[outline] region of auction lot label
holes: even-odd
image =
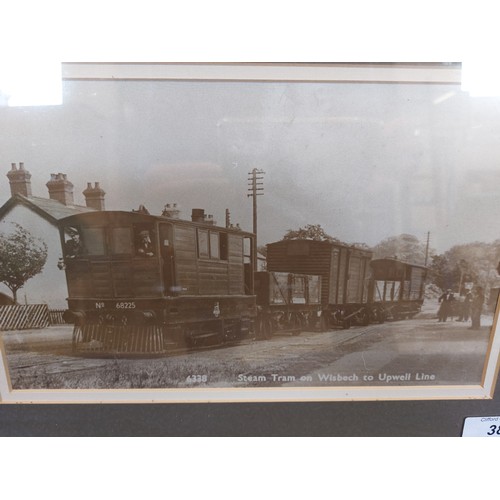
[[[487,417],[466,417],[462,434],[462,437],[500,437],[500,416],[489,416]]]

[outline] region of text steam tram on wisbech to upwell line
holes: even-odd
[[[412,316],[419,311],[422,303],[426,268],[390,259],[373,260],[371,251],[338,243],[308,240],[284,240],[267,245],[267,270],[256,272],[255,235],[232,226],[220,227],[201,209],[193,209],[191,221],[179,219],[176,210],[157,216],[141,211],[96,211],[70,216],[59,222],[64,257],[60,267],[65,269],[69,293],[66,320],[74,324],[73,343],[75,350],[82,353],[122,355],[167,353],[173,349],[219,345],[249,338],[267,338],[279,332],[298,334],[302,330],[324,330]]]

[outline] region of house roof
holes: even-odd
[[[52,224],[57,225],[57,221],[62,218],[81,213],[94,211],[94,209],[78,205],[66,205],[56,200],[32,196],[28,197],[20,194],[14,194],[0,209],[0,220],[4,217],[17,205],[23,205],[37,214]]]

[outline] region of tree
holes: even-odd
[[[449,261],[448,257],[445,254],[441,255],[433,255],[429,265],[430,271],[430,281],[442,290],[453,289],[455,288],[456,280],[456,273]]]
[[[426,248],[426,244],[420,242],[417,237],[409,234],[401,234],[401,235],[390,237],[383,240],[373,248],[374,258],[394,258],[411,263],[421,265],[425,265]],[[434,253],[433,250],[429,250],[430,254]]]
[[[0,282],[4,283],[12,292],[14,302],[17,304],[17,292],[27,281],[41,272],[46,262],[47,256],[47,245],[42,239],[33,237],[29,232],[17,223],[13,223],[15,230],[10,234],[0,233]]]
[[[488,289],[496,284],[498,280],[498,275],[497,268],[500,257],[500,240],[497,240],[492,243],[476,242],[459,245],[455,245],[441,255],[433,256],[432,261],[430,265],[432,282],[442,289],[450,288],[463,294],[465,285],[472,283]]]
[[[305,239],[318,241],[339,242],[341,241],[331,236],[326,233],[320,224],[315,225],[309,224],[304,227],[297,230],[288,230],[284,236],[282,240],[301,239]]]

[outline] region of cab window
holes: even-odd
[[[112,253],[117,255],[124,254],[131,255],[133,251],[132,231],[130,227],[116,227],[112,229],[111,237],[112,241]]]
[[[105,235],[104,228],[81,228],[81,235],[82,241],[86,251],[90,255],[105,255],[106,251],[105,242]]]
[[[208,231],[206,230],[198,230],[198,257],[201,258],[208,258],[210,257],[209,248],[209,242]]]
[[[226,260],[228,259],[228,235],[224,233],[220,233],[216,231],[211,231],[203,229],[197,229],[198,257],[203,259]]]
[[[213,259],[218,259],[220,258],[219,237],[219,233],[210,232],[210,257]]]
[[[80,257],[86,253],[82,238],[81,229],[78,227],[73,226],[69,226],[64,229],[64,254],[65,258],[70,259],[74,259]]]
[[[152,226],[145,226],[139,225],[134,228],[135,248],[135,255],[142,257],[154,257],[156,253],[156,239],[155,234]]]

